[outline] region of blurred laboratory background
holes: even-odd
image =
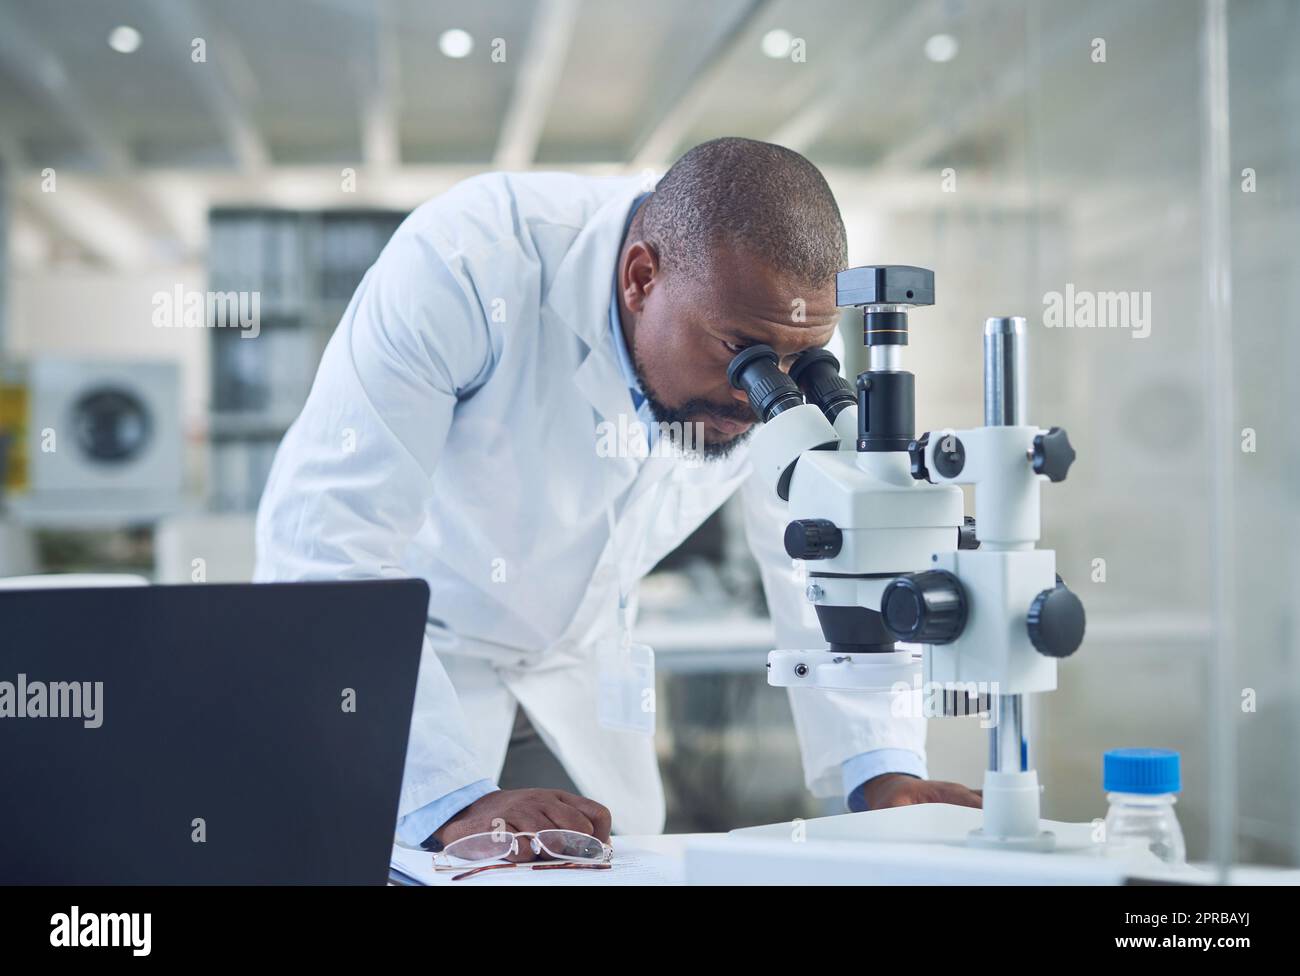
[[[559,169],[598,174],[657,174],[694,143],[725,134],[765,139],[799,150],[823,169],[844,210],[852,264],[907,263],[935,269],[938,303],[914,313],[907,365],[917,376],[918,430],[982,423],[981,328],[991,314],[1029,317],[1032,422],[1067,426],[1080,456],[1067,481],[1044,492],[1044,544],[1088,608],[1089,636],[1035,712],[1034,748],[1049,818],[1084,821],[1106,814],[1099,757],[1117,746],[1173,747],[1183,754],[1182,818],[1191,858],[1300,865],[1300,535],[1296,500],[1300,463],[1300,4],[1291,0],[656,0],[0,0],[0,576],[64,572],[128,573],[161,582],[247,580],[252,572],[252,518],[276,444],[303,402],[322,348],[360,278],[408,210],[467,176],[495,169]],[[766,687],[763,661],[772,641],[756,571],[728,506],[644,581],[638,635],[659,651],[660,744],[672,830],[714,830],[820,813],[804,789],[785,692]],[[1145,295],[1146,326],[1049,328],[1049,295],[1069,292]],[[978,785],[986,756],[985,732],[969,717],[930,722],[930,775]],[[259,292],[262,330],[254,342],[185,316],[185,296],[210,291]],[[863,368],[854,322],[846,322],[850,373]],[[49,429],[68,439],[50,452]]]

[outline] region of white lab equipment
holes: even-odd
[[[785,375],[768,346],[753,346],[739,354],[728,369],[732,385],[744,391],[763,426],[754,437],[755,466],[773,495],[788,503],[787,554],[808,563],[807,599],[814,605],[830,650],[778,649],[768,657],[769,682],[777,686],[858,689],[894,687],[906,708],[916,708],[912,684],[918,684],[936,714],[990,713],[989,762],[983,785],[983,823],[968,837],[971,844],[1030,851],[1051,850],[1054,835],[1040,826],[1040,786],[1028,754],[1024,695],[1056,688],[1056,661],[1079,648],[1084,630],[1083,606],[1055,574],[1055,553],[1033,548],[1040,535],[1039,491],[1043,480],[1062,481],[1075,456],[1064,431],[1026,423],[1023,318],[989,318],[984,331],[985,427],[914,434],[914,376],[900,367],[908,335],[908,309],[934,304],[934,273],[912,266],[868,266],[841,271],[837,277],[837,305],[861,307],[870,364],[853,387],[839,375],[839,363],[825,350],[806,351]],[[975,486],[975,518],[964,517],[961,484]],[[923,645],[922,675],[917,670],[901,641]]]
[[[1093,823],[1041,822],[1057,841],[1050,851],[1013,850],[969,843],[971,834],[983,828],[981,810],[948,804],[928,803],[733,830],[729,835],[697,835],[686,839],[685,870],[687,884],[834,885],[1121,885],[1134,881],[1212,885],[1216,876],[1202,866],[1164,863],[1146,849],[1132,848],[1105,858]]]
[[[166,361],[105,361],[41,357],[25,365],[22,389],[28,485],[10,498],[10,510],[19,522],[51,527],[115,525],[150,522],[181,507],[182,447],[178,364]]]

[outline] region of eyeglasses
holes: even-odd
[[[488,869],[520,866],[515,862],[493,863],[520,853],[520,838],[527,839],[532,854],[536,857],[549,858],[558,863],[531,865],[534,869],[581,868],[608,868],[613,856],[613,847],[588,834],[564,829],[550,829],[534,832],[496,831],[471,835],[455,840],[434,855],[435,871],[463,871],[452,880],[458,880]]]

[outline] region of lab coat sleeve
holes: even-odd
[[[888,692],[832,691],[808,688],[790,688],[789,696],[808,789],[817,797],[841,797],[861,784],[848,784],[853,768],[863,768],[861,755],[882,750],[900,750],[915,758],[915,763],[886,763],[891,767],[877,772],[924,770],[926,725],[921,711],[919,690],[904,703]],[[740,490],[748,542],[759,566],[778,649],[827,648],[812,607],[804,598],[805,582],[796,562],[785,553],[783,537],[788,518],[785,505],[767,491],[760,478],[750,476]],[[877,756],[875,766],[887,756]]]
[[[402,227],[363,280],[326,349],[307,402],[279,448],[257,515],[257,581],[395,578],[411,576],[402,555],[424,521],[433,477],[459,397],[490,373],[493,346],[485,315],[454,261],[445,260],[430,240]],[[480,766],[454,687],[425,632],[398,817],[490,776]]]

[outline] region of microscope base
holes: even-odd
[[[985,834],[984,828],[978,828],[970,832],[967,838],[967,845],[980,848],[1047,853],[1055,849],[1057,837],[1050,831],[1042,831],[1033,836],[1016,838],[998,837]]]
[[[983,791],[984,824],[968,834],[967,843],[974,846],[1014,850],[1049,851],[1055,847],[1055,836],[1049,831],[1040,830],[1040,788],[1036,771],[1032,770],[1010,772],[986,770]]]

